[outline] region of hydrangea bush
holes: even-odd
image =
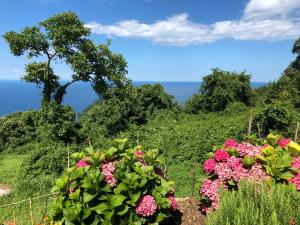
[[[160,162],[158,150],[154,150],[142,151],[141,146],[133,147],[129,146],[126,139],[117,140],[117,145],[106,150],[99,151],[89,148],[82,152],[76,153],[72,155],[74,162],[72,167],[68,169],[64,175],[56,181],[56,186],[52,189],[59,192],[56,202],[53,204],[50,216],[51,220],[57,223],[66,224],[101,224],[105,225],[116,224],[132,224],[136,225],[149,224],[157,224],[171,215],[172,211],[176,210],[177,205],[172,187],[172,183],[165,180],[163,172],[159,167]]]
[[[200,189],[200,194],[202,198],[202,209],[204,213],[217,209],[220,202],[219,191],[220,189],[227,190],[237,190],[241,180],[250,180],[256,182],[266,181],[270,183],[277,183],[294,184],[297,190],[300,190],[300,146],[289,139],[280,138],[280,136],[270,134],[265,140],[260,140],[258,145],[247,143],[248,142],[239,143],[232,139],[226,140],[224,144],[211,153],[211,158],[204,162],[203,168],[207,176]]]

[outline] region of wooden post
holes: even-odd
[[[192,175],[192,191],[191,189],[192,193],[192,198],[194,198],[195,189],[196,179],[196,160],[194,160],[193,168]]]
[[[248,129],[248,133],[247,133],[249,137],[251,134],[252,126],[253,118],[251,113],[249,117]]]
[[[257,121],[257,125],[259,138],[261,138],[261,132],[260,127],[258,122]]]
[[[68,156],[67,161],[67,167],[69,170],[70,166],[70,150],[69,145],[68,143],[67,150],[67,158]]]
[[[299,127],[299,123],[298,121],[297,126],[295,131],[295,135],[294,140],[297,144],[298,137]]]
[[[31,224],[34,225],[33,215],[32,206],[32,202],[30,197],[29,200],[29,204],[30,214]]]
[[[15,205],[14,204],[12,205],[13,211],[12,209],[13,215],[13,220],[14,224],[16,224],[16,220],[15,209]]]

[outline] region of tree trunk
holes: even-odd
[[[53,97],[54,101],[58,104],[61,104],[63,100],[63,98],[66,92],[67,87],[72,84],[76,82],[76,80],[72,80],[74,81],[68,82],[65,84],[60,86],[56,91]]]

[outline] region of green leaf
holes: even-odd
[[[288,180],[294,177],[295,176],[291,173],[289,172],[285,172],[281,174],[280,177],[280,178]]]
[[[59,188],[63,188],[66,184],[63,179],[60,178],[56,180],[56,186]]]
[[[83,195],[83,199],[84,203],[86,203],[90,201],[96,197],[97,195],[97,191],[92,189],[88,189],[84,191]]]
[[[92,209],[94,210],[99,214],[104,214],[105,211],[109,209],[109,205],[108,207],[107,203],[102,203],[100,204],[94,208]]]
[[[112,209],[121,205],[122,205],[123,202],[126,198],[126,196],[120,195],[113,195],[111,199],[110,204],[111,209]]]

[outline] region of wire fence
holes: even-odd
[[[48,213],[49,202],[53,199],[57,197],[57,193],[52,193],[50,194],[46,194],[34,197],[21,200],[14,202],[8,204],[0,205],[0,216],[3,217],[0,221],[0,225],[25,225],[32,224],[30,225],[42,224],[44,219]]]

